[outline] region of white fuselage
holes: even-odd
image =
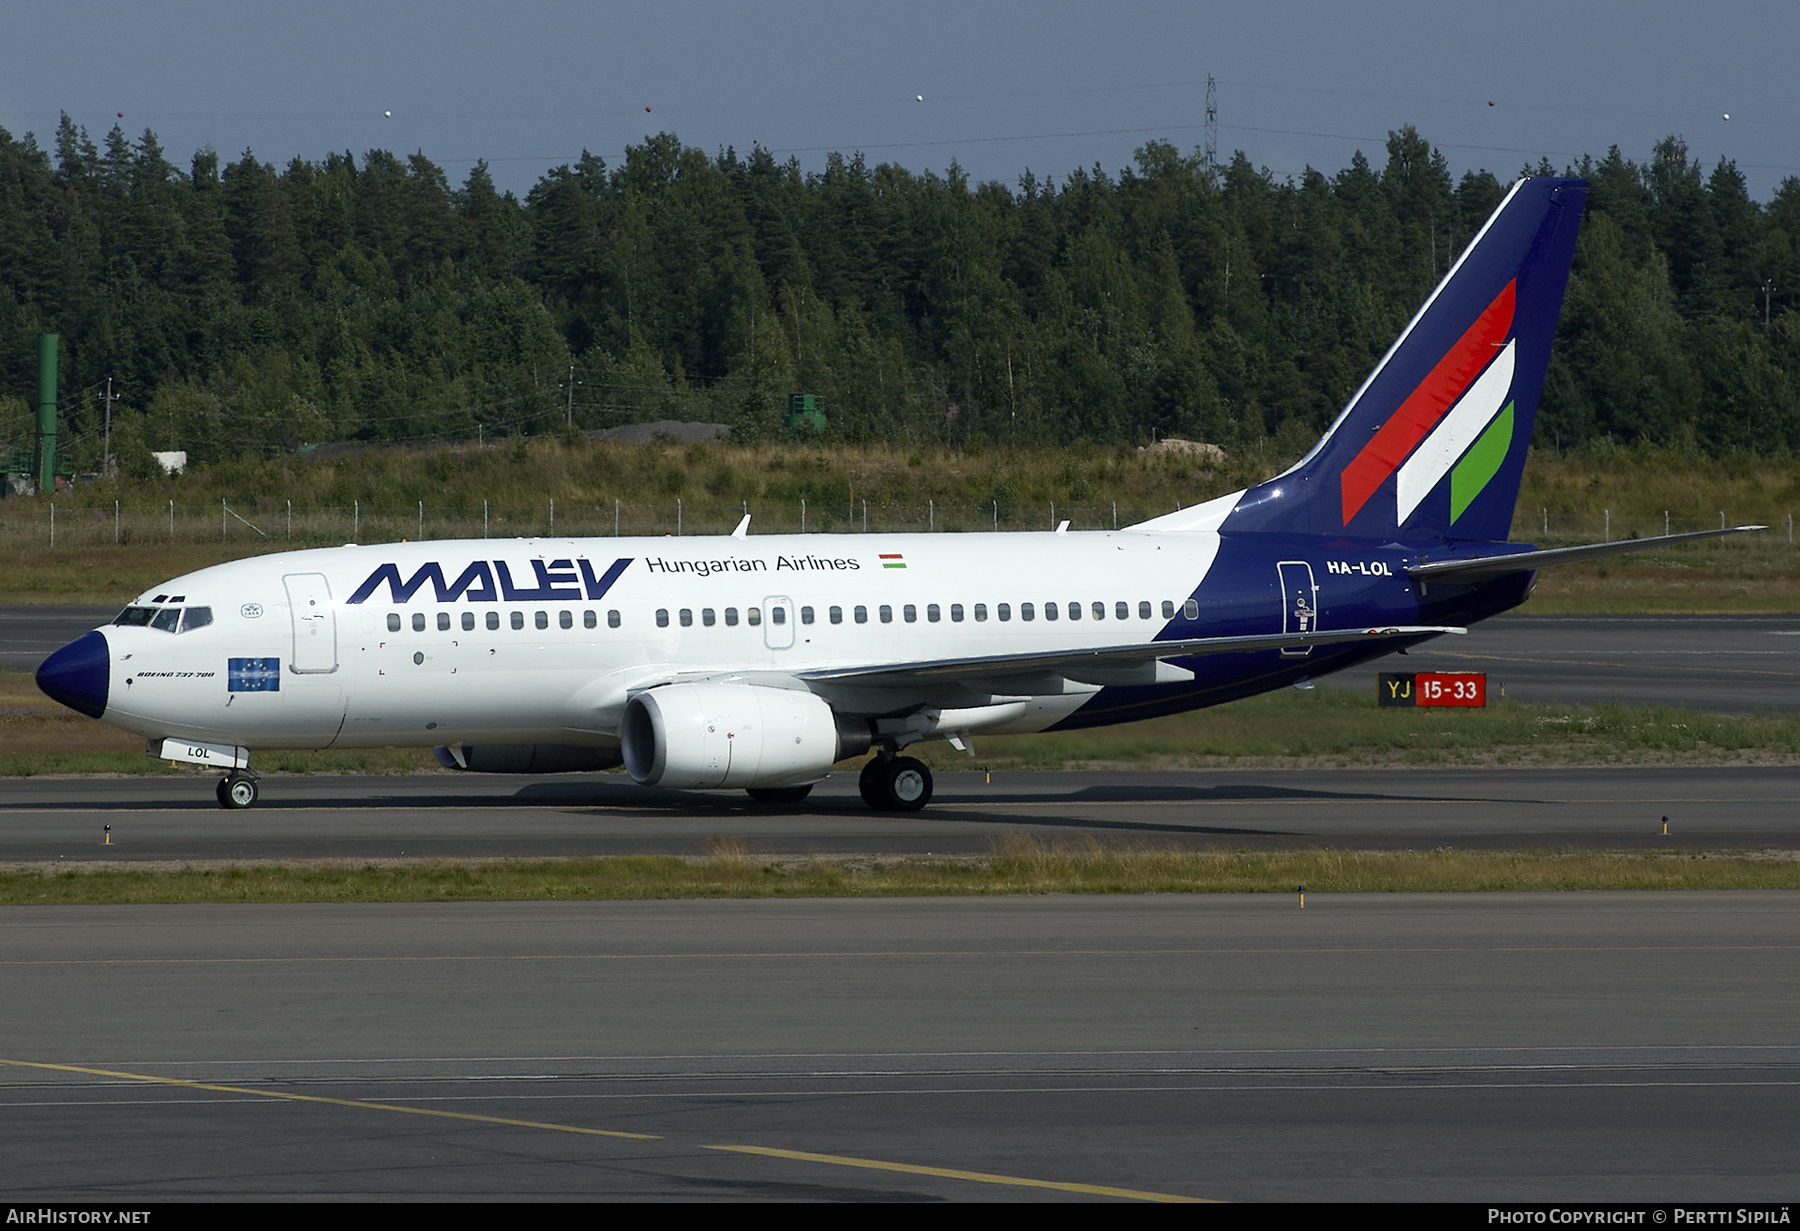
[[[1205,576],[1219,548],[1217,533],[874,535],[478,540],[339,547],[243,559],[177,578],[140,597],[137,607],[210,607],[212,622],[180,633],[145,625],[105,628],[111,665],[105,721],[144,734],[270,748],[507,744],[616,745],[623,707],[634,690],[705,677],[779,681],[805,671],[1138,644],[1153,640]],[[1036,731],[1063,720],[1099,689],[1071,683],[1043,695],[961,697],[960,730]],[[833,703],[876,715],[959,699],[864,688],[841,693]]]

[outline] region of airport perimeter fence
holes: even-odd
[[[23,551],[105,546],[140,547],[211,543],[241,554],[343,544],[455,539],[564,538],[730,534],[746,511],[752,515],[751,534],[864,534],[1052,531],[1065,520],[1072,532],[1123,528],[1175,510],[1114,501],[1026,504],[949,504],[933,501],[820,505],[671,500],[575,504],[548,500],[527,507],[486,501],[471,507],[436,507],[426,500],[406,509],[299,505],[276,498],[236,507],[229,503],[92,501],[19,497],[0,501],[0,549]],[[1791,550],[1795,544],[1792,512],[1676,511],[1648,515],[1566,514],[1543,508],[1520,508],[1515,515],[1512,540],[1549,546],[1643,538],[1744,524],[1768,525],[1762,534],[1731,537],[1711,545],[1714,550]]]
[[[617,501],[598,504],[546,500],[527,507],[490,501],[467,507],[438,507],[425,500],[407,509],[361,505],[317,507],[267,498],[254,505],[182,502],[84,501],[66,498],[51,500],[37,498],[0,501],[0,547],[19,550],[109,545],[131,546],[210,543],[240,545],[244,553],[357,543],[475,539],[728,535],[747,512],[752,516],[750,534],[855,534],[999,531],[1052,531],[1065,520],[1072,531],[1122,528],[1175,509],[1148,509],[1136,503],[948,504],[931,500],[903,503],[776,504],[715,500]]]

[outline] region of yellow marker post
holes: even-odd
[[[103,826],[104,834],[103,844],[107,845],[111,845],[111,835],[110,824]]]
[[[1668,818],[1665,814],[1662,819],[1662,833],[1666,836],[1668,832]]]
[[[1305,886],[1302,884],[1297,887],[1297,891],[1299,900],[1299,908],[1304,909],[1305,890]]]

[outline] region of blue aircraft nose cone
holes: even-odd
[[[108,645],[103,633],[93,631],[56,651],[41,664],[36,674],[36,681],[41,691],[63,705],[94,718],[102,717],[106,709],[109,692],[110,665]]]

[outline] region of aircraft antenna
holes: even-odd
[[[1217,118],[1216,85],[1213,75],[1209,74],[1207,80],[1205,104],[1204,151],[1204,165],[1207,170],[1217,170]]]

